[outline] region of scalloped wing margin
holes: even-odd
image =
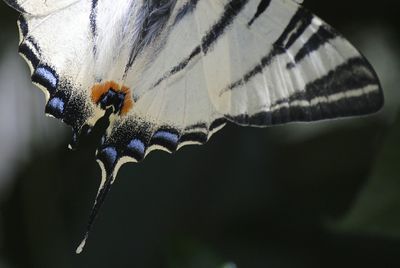
[[[68,79],[59,75],[54,66],[44,60],[43,54],[40,46],[34,36],[30,35],[30,30],[26,17],[31,15],[20,15],[17,23],[19,30],[20,36],[19,53],[27,63],[29,67],[33,84],[37,86],[44,94],[46,103],[45,110],[46,115],[62,120],[62,121],[73,128],[73,139],[70,148],[74,147],[77,142],[77,138],[85,125],[90,124],[89,130],[94,125],[96,121],[93,117],[96,107],[90,102],[88,102],[88,97],[85,91],[79,91],[76,85],[72,85]]]
[[[101,162],[107,176],[111,175],[115,178],[119,168],[126,162],[139,162],[144,159],[146,155],[155,150],[160,150],[172,153],[184,146],[194,144],[201,145],[207,142],[212,135],[223,127],[226,122],[226,118],[217,118],[209,124],[205,123],[200,123],[180,129],[171,125],[156,125],[151,123],[146,119],[137,117],[126,120],[115,126],[112,130],[112,137],[108,138],[100,147],[97,153],[97,159]]]

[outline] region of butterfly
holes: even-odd
[[[85,236],[77,251],[81,253],[97,213],[117,175],[118,170],[124,163],[141,161],[153,150],[175,151],[187,144],[204,144],[216,132],[229,122],[244,126],[262,127],[296,121],[312,121],[373,113],[383,106],[383,94],[378,77],[368,61],[341,35],[330,26],[302,6],[302,0],[32,0],[3,0],[21,13],[18,23],[20,34],[19,52],[29,65],[33,83],[43,90],[46,100],[45,112],[71,126],[74,132],[70,148],[78,147],[79,137],[91,131],[100,118],[107,116],[110,122],[95,155],[102,171],[102,177]]]

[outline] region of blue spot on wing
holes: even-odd
[[[99,152],[97,158],[103,163],[107,173],[110,174],[113,172],[116,161],[117,161],[118,155],[117,151],[115,147],[105,147]]]
[[[50,93],[54,92],[56,90],[58,82],[58,79],[54,71],[49,67],[45,66],[41,66],[37,68],[32,76],[32,81],[38,83],[48,89]]]
[[[172,130],[158,130],[153,136],[151,140],[150,144],[154,144],[159,145],[164,147],[170,151],[175,151],[178,143],[179,137],[178,133]]]
[[[144,154],[145,148],[145,146],[143,142],[138,139],[134,139],[128,144],[128,148],[136,151],[142,154]]]
[[[117,153],[115,148],[113,147],[107,147],[103,149],[102,152],[103,153],[106,155],[110,163],[114,163],[117,157]]]
[[[59,118],[63,117],[65,107],[65,103],[61,98],[55,97],[51,99],[50,99],[47,105],[46,106],[46,112],[52,115],[57,118]]]
[[[135,138],[131,140],[127,146],[127,154],[132,157],[139,161],[143,159],[145,152],[145,148],[146,150],[145,144],[140,140],[136,138]]]
[[[49,84],[53,87],[56,87],[57,83],[57,79],[51,71],[47,68],[43,67],[40,67],[36,69],[36,74],[42,77],[47,80]]]
[[[153,136],[153,138],[160,138],[168,141],[172,143],[177,143],[178,139],[178,135],[177,134],[166,131],[157,131]]]

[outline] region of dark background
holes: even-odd
[[[331,1],[307,0],[304,5],[347,36],[369,59],[380,77],[385,91],[386,107],[378,114],[366,117],[307,124],[293,124],[262,129],[242,128],[231,124],[219,132],[204,146],[189,146],[172,155],[156,151],[140,164],[130,164],[123,167],[99,216],[83,253],[77,256],[74,252],[81,239],[99,182],[100,171],[94,160],[94,152],[85,146],[75,153],[66,149],[71,130],[57,121],[43,116],[44,102],[41,92],[30,85],[27,66],[17,54],[16,13],[0,1],[0,267],[178,267],[220,268],[285,267],[399,267],[400,263],[400,128],[400,91],[399,8],[396,0],[367,1],[357,0],[350,1],[340,0]]]

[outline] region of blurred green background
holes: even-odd
[[[80,243],[100,178],[100,171],[95,162],[93,151],[86,145],[75,153],[66,149],[71,131],[59,121],[44,117],[44,99],[41,92],[30,84],[28,68],[17,53],[18,34],[16,26],[17,14],[0,1],[0,267],[158,267],[177,268],[328,267],[400,267],[400,65],[400,24],[398,2],[394,0],[368,1],[331,1],[307,0],[305,5],[348,37],[369,59],[382,80],[386,102],[385,108],[375,116],[306,124],[294,124],[263,129],[242,128],[231,124],[215,135],[207,145],[186,147],[172,156],[162,152],[152,153],[143,163],[124,165],[99,216],[83,253],[75,256],[75,248]]]

